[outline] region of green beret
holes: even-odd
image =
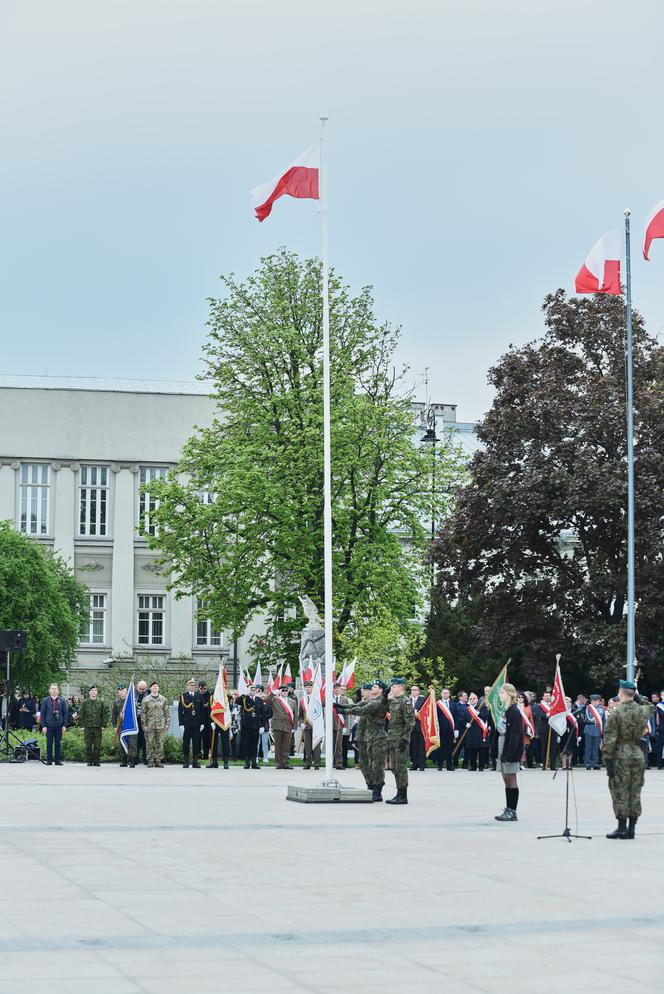
[[[124,683],[120,683],[117,688],[118,690],[127,689],[127,685]]]
[[[388,689],[388,687],[386,683],[379,679],[377,679],[373,681],[372,686],[378,686],[384,691]]]
[[[94,690],[98,690],[97,685],[93,684],[88,687],[88,692],[94,689]]]
[[[636,691],[636,686],[634,682],[629,680],[622,680],[622,678],[619,682],[619,687],[623,690]]]
[[[364,683],[361,685],[361,689],[365,690],[369,690],[372,689],[373,684],[371,683]]]
[[[406,685],[406,681],[404,678],[400,678],[396,677],[398,678],[392,678],[391,680],[391,684],[392,686],[399,685],[404,686]]]

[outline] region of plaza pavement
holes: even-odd
[[[498,774],[430,771],[411,774],[410,805],[303,805],[285,801],[287,783],[320,783],[316,771],[139,769],[70,765],[48,768],[33,763],[0,767],[0,994],[35,988],[53,994],[231,994],[254,991],[387,994],[406,992],[545,994],[567,990],[637,994],[660,983],[662,925],[660,866],[664,840],[664,771],[646,774],[645,814],[635,842],[607,841],[603,834],[613,826],[605,772],[574,772],[581,831],[594,836],[593,841],[537,840],[537,835],[563,829],[564,780],[536,770],[521,774],[520,822],[501,826],[492,817],[504,806]],[[351,770],[339,775],[347,786],[360,785],[360,772]]]

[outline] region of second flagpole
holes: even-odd
[[[323,430],[324,452],[323,508],[324,526],[324,615],[325,637],[325,775],[324,786],[336,786],[333,775],[333,614],[332,553],[331,465],[330,344],[328,234],[327,152],[326,145],[326,129],[327,117],[321,117],[320,158],[320,193],[322,224],[322,288],[323,320]]]
[[[630,211],[625,209],[626,296],[626,406],[627,428],[627,629],[626,674],[627,679],[633,681],[635,677],[635,551],[634,526],[635,510],[634,477],[633,403],[633,342],[632,319],[631,264],[630,222]]]

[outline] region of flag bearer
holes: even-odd
[[[83,702],[79,714],[79,726],[84,729],[84,736],[87,765],[99,767],[102,735],[102,729],[107,724],[109,715],[107,706],[98,696],[98,689],[93,684],[88,691],[88,698]]]
[[[313,731],[310,725],[306,721],[306,715],[310,702],[313,691],[313,681],[309,679],[305,679],[303,685],[304,692],[299,704],[299,717],[303,730],[303,765],[304,769],[310,769],[313,761],[314,770],[320,769],[321,751],[321,744],[319,743],[312,749],[313,737]]]
[[[200,693],[196,693],[196,681],[192,678],[187,683],[185,692],[180,695],[178,706],[178,723],[183,729],[182,747],[183,755],[183,768],[189,768],[189,756],[190,750],[192,757],[192,768],[200,768],[199,758],[201,739],[201,729],[204,719],[204,700]]]
[[[612,710],[606,724],[603,753],[615,815],[618,821],[617,828],[606,836],[611,839],[633,839],[635,835],[635,825],[641,814],[641,791],[644,781],[644,767],[642,741],[645,727],[654,710],[653,705],[637,695],[635,683],[621,679],[618,706]]]

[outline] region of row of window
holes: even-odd
[[[162,594],[137,594],[137,644],[143,646],[165,646],[166,609],[166,597]],[[109,599],[108,593],[91,593],[89,615],[87,628],[81,639],[81,643],[87,645],[108,645],[107,632],[107,622]],[[211,620],[197,616],[195,642],[197,647],[219,647],[222,643],[221,631],[215,629]],[[205,601],[199,598],[197,602],[197,615],[203,614],[206,607]]]
[[[110,478],[109,467],[102,465],[81,465],[79,473],[78,533],[80,537],[105,537],[109,535],[110,510]],[[19,496],[20,518],[20,530],[27,535],[49,536],[50,494],[50,465],[41,463],[22,463],[20,470]],[[139,486],[138,521],[143,520],[145,529],[151,535],[156,535],[157,527],[152,518],[160,502],[143,488],[156,480],[164,479],[168,472],[168,467],[150,466],[139,468],[138,480]],[[214,495],[201,490],[200,497],[204,503],[214,503]]]

